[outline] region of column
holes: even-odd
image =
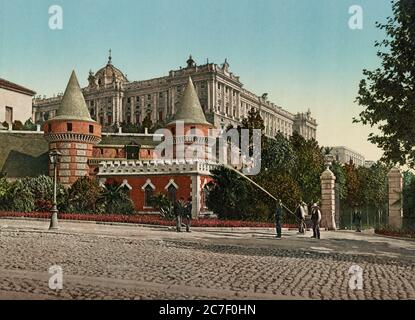
[[[199,175],[192,175],[191,177],[192,207],[192,217],[193,219],[197,219],[199,214],[201,210],[201,179]]]
[[[322,174],[320,178],[321,180],[321,188],[322,192],[321,203],[321,211],[322,215],[321,226],[329,230],[336,230],[335,215],[335,176],[331,170],[328,167]]]
[[[403,180],[403,176],[399,168],[395,167],[389,171],[388,176],[388,206],[389,212],[388,223],[391,227],[398,228],[402,228],[403,209],[402,202]]]

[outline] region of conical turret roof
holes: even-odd
[[[182,121],[186,124],[195,124],[212,125],[208,122],[207,122],[196,91],[191,78],[189,76],[188,82],[179,103],[177,108],[176,113],[173,119],[168,125],[168,126],[173,124],[178,121]]]
[[[71,120],[92,121],[90,114],[76,76],[75,72],[73,70],[67,86],[60,105],[58,109],[55,117],[50,120]]]

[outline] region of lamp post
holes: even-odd
[[[57,198],[57,170],[59,162],[60,162],[61,154],[57,149],[53,149],[49,154],[50,164],[53,165],[54,169],[54,180],[53,201],[53,206],[51,212],[51,218],[50,223],[49,230],[54,230],[58,229],[58,219]]]

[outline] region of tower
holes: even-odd
[[[173,146],[174,158],[184,158],[189,159],[193,158],[206,159],[208,158],[208,149],[209,129],[213,127],[206,119],[191,77],[189,77],[188,82],[180,100],[173,120],[166,125],[166,129],[170,130],[173,136]],[[201,152],[197,152],[199,149]]]
[[[179,103],[173,120],[167,124],[166,129],[170,131],[173,138],[173,157],[181,162],[200,163],[202,166],[210,157],[209,144],[211,124],[207,122],[196,91],[191,78],[189,76],[188,82]],[[200,167],[198,166],[193,172],[189,173],[191,186],[192,210],[192,217],[197,218],[201,210],[202,202],[204,195],[204,183],[211,177],[199,171]]]
[[[89,171],[88,160],[92,155],[93,146],[101,141],[101,126],[91,118],[77,79],[75,72],[73,71],[70,78],[62,100],[55,117],[47,121],[44,126],[44,137],[49,143],[49,150],[57,149],[62,155],[58,172],[58,182],[66,187],[70,187],[79,177],[85,176],[89,176]]]

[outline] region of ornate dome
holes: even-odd
[[[112,60],[111,51],[110,49],[109,58],[107,65],[99,70],[95,73],[94,80],[96,80],[96,84],[99,86],[109,84],[116,82],[127,82],[128,80],[122,71],[121,71],[112,64]]]

